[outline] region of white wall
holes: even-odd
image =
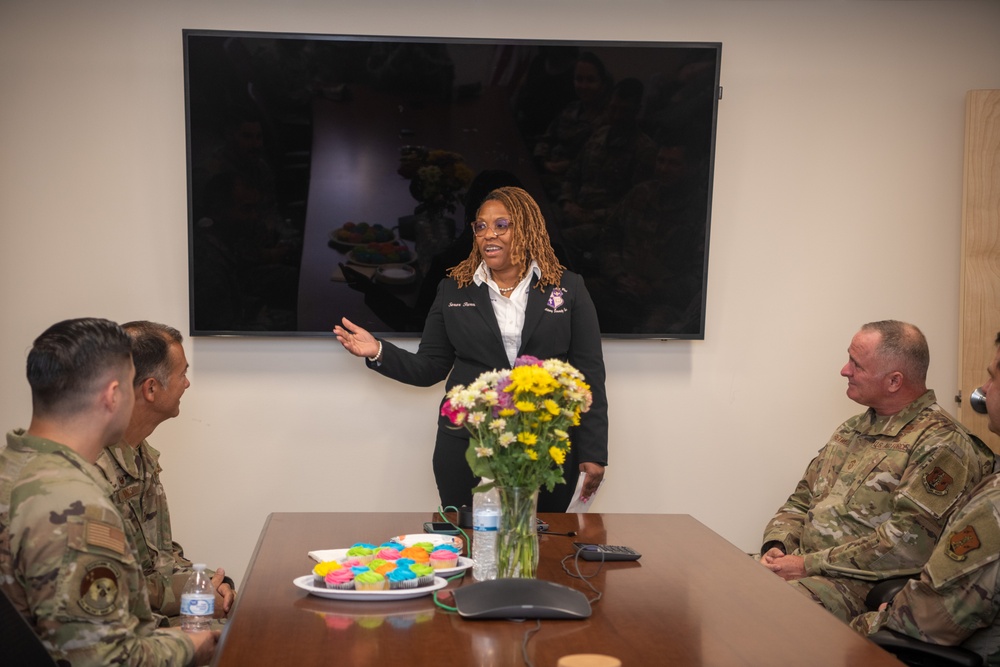
[[[755,550],[764,522],[789,493],[808,461],[840,421],[856,411],[838,374],[851,335],[865,321],[893,317],[920,325],[933,350],[930,381],[947,410],[957,387],[958,288],[964,97],[969,88],[1000,88],[1000,2],[671,2],[660,0],[379,1],[175,0],[171,3],[8,0],[0,5],[0,332],[0,425],[26,426],[31,411],[23,360],[33,338],[53,321],[78,316],[159,320],[187,330],[186,184],[181,29],[188,28],[407,35],[713,41],[724,43],[706,339],[698,342],[606,341],[611,413],[611,468],[596,509],[608,512],[690,513],[744,550]],[[265,517],[271,511],[432,510],[437,501],[429,462],[439,390],[404,387],[368,372],[330,339],[187,339],[192,381],[179,418],[161,425],[151,440],[162,453],[176,534],[192,556],[242,576]],[[316,548],[340,546],[317,534]]]

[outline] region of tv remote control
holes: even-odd
[[[581,558],[588,561],[631,561],[638,560],[642,555],[631,548],[624,546],[597,544],[590,544],[574,542],[574,546],[578,551]]]

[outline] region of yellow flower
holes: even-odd
[[[517,440],[522,443],[529,446],[535,445],[537,442],[537,434],[529,432],[520,432],[517,436]]]
[[[525,449],[526,453],[530,460],[534,461],[538,461],[538,456],[537,452],[533,449]]]
[[[518,411],[523,412],[533,412],[538,408],[533,402],[527,401],[518,401],[514,403]]]
[[[546,411],[554,416],[558,416],[561,411],[559,404],[555,401],[551,399],[545,399],[543,404]]]
[[[517,411],[513,409],[509,408],[504,408],[499,411],[499,416],[504,417],[510,417],[516,415]]]
[[[566,452],[563,450],[555,446],[551,446],[549,449],[549,455],[557,465],[561,465],[565,462],[566,456]]]
[[[561,429],[553,429],[553,434],[560,440],[567,440],[569,436],[567,432]]]

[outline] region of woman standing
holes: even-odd
[[[446,390],[457,384],[468,384],[485,371],[512,367],[517,356],[563,359],[581,371],[592,389],[593,405],[570,435],[573,444],[563,472],[567,482],[539,495],[538,511],[565,511],[571,501],[580,471],[588,474],[581,495],[590,497],[602,481],[607,460],[607,405],[601,337],[595,308],[580,276],[566,270],[555,257],[540,209],[528,193],[518,187],[502,187],[491,192],[483,201],[472,224],[476,240],[469,257],[450,270],[427,317],[418,351],[414,354],[381,339],[345,319],[333,329],[340,343],[353,355],[367,358],[367,365],[383,375],[411,385],[429,386],[447,378]],[[445,417],[439,417],[433,466],[442,506],[471,505],[471,490],[478,484],[465,459],[469,435],[465,429],[456,430]]]

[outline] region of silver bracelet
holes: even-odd
[[[382,354],[382,342],[378,340],[378,349],[377,354],[373,357],[366,357],[369,362],[376,363],[380,361]]]

